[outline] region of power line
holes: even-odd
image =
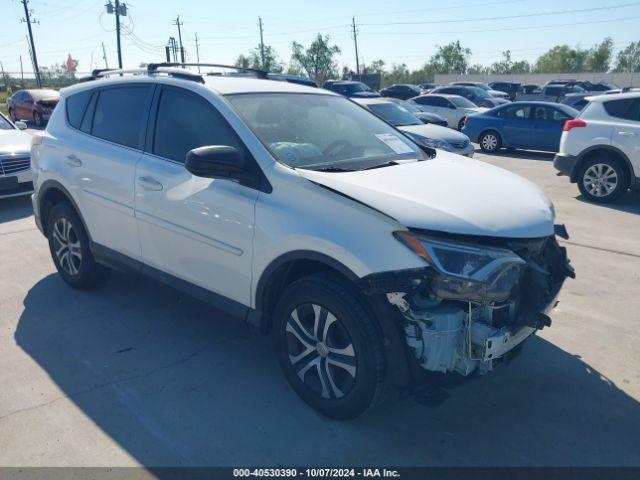
[[[115,8],[111,1],[109,0],[106,5],[106,10],[108,14],[115,14],[116,24],[117,53],[118,59],[118,63],[120,70],[122,67],[122,61],[121,38],[121,33],[120,16],[127,16],[127,5],[123,3],[121,5],[120,0],[115,0]]]
[[[631,2],[633,3],[620,4],[603,7],[584,8],[578,9],[553,11],[536,13],[491,17],[469,18],[464,19],[416,21],[402,22],[368,23],[363,23],[360,25],[369,26],[405,25],[435,24],[448,23],[474,22],[522,18],[528,18],[540,16],[545,16],[566,14],[573,13],[581,13],[622,8],[640,5],[640,2]]]
[[[261,66],[264,70],[265,66],[265,53],[264,49],[263,30],[263,26],[262,19],[259,15],[258,20],[258,22],[260,34],[260,48],[261,62]]]
[[[41,88],[42,86],[41,78],[38,64],[31,25],[32,21],[30,17],[30,11],[28,7],[28,0],[21,0],[24,7],[25,17],[22,21],[26,22],[28,27],[28,31],[30,43],[30,48],[34,70],[35,72],[38,88]]]
[[[184,25],[183,24],[180,20],[179,14],[175,21],[174,25],[176,25],[178,29],[179,43],[180,52],[181,60],[182,63],[185,63],[185,59],[184,50],[181,37],[181,25]]]
[[[352,33],[354,41],[356,61],[356,72],[359,77],[360,74],[359,58],[358,54],[357,33],[358,33],[355,21],[355,17],[356,16],[352,17]]]

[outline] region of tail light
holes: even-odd
[[[586,127],[587,123],[582,120],[578,119],[570,119],[572,120],[567,120],[564,125],[563,130],[564,132],[568,132],[574,128],[579,128]]]
[[[465,116],[463,122],[465,124],[467,124],[469,120],[469,116]]]

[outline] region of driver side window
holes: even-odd
[[[238,137],[219,112],[205,99],[191,92],[182,89],[171,87],[164,87],[160,97],[157,113],[152,149],[153,154],[182,163],[185,162],[187,152],[194,148],[211,145],[225,145],[234,147],[243,152],[247,153],[246,149]]]

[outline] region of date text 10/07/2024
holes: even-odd
[[[303,470],[299,470],[294,468],[237,468],[233,470],[233,477],[262,477],[266,478],[271,477],[279,478],[288,477],[329,478],[353,478],[357,477],[370,478],[396,478],[400,477],[400,473],[396,470],[383,468],[363,468],[359,469],[351,468],[307,468]]]

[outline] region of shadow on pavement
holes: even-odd
[[[34,214],[30,196],[29,194],[24,196],[7,198],[5,199],[0,199],[0,223],[8,222],[28,217]]]
[[[615,202],[603,204],[592,202],[582,195],[579,195],[575,197],[578,201],[592,205],[595,208],[606,208],[639,215],[640,215],[640,192],[636,191],[629,191],[617,200]]]
[[[159,284],[135,277],[116,274],[100,289],[85,293],[68,288],[54,273],[40,280],[27,294],[15,336],[17,342],[82,412],[141,464],[156,466],[207,465],[450,465],[639,465],[640,457],[637,442],[640,426],[640,404],[577,357],[536,336],[529,341],[522,354],[507,367],[448,391],[446,402],[425,407],[411,398],[386,406],[350,423],[324,419],[304,405],[286,384],[271,350],[270,339],[207,306]],[[38,407],[39,397],[34,393],[33,404],[24,408]],[[56,403],[46,399],[48,410]]]

